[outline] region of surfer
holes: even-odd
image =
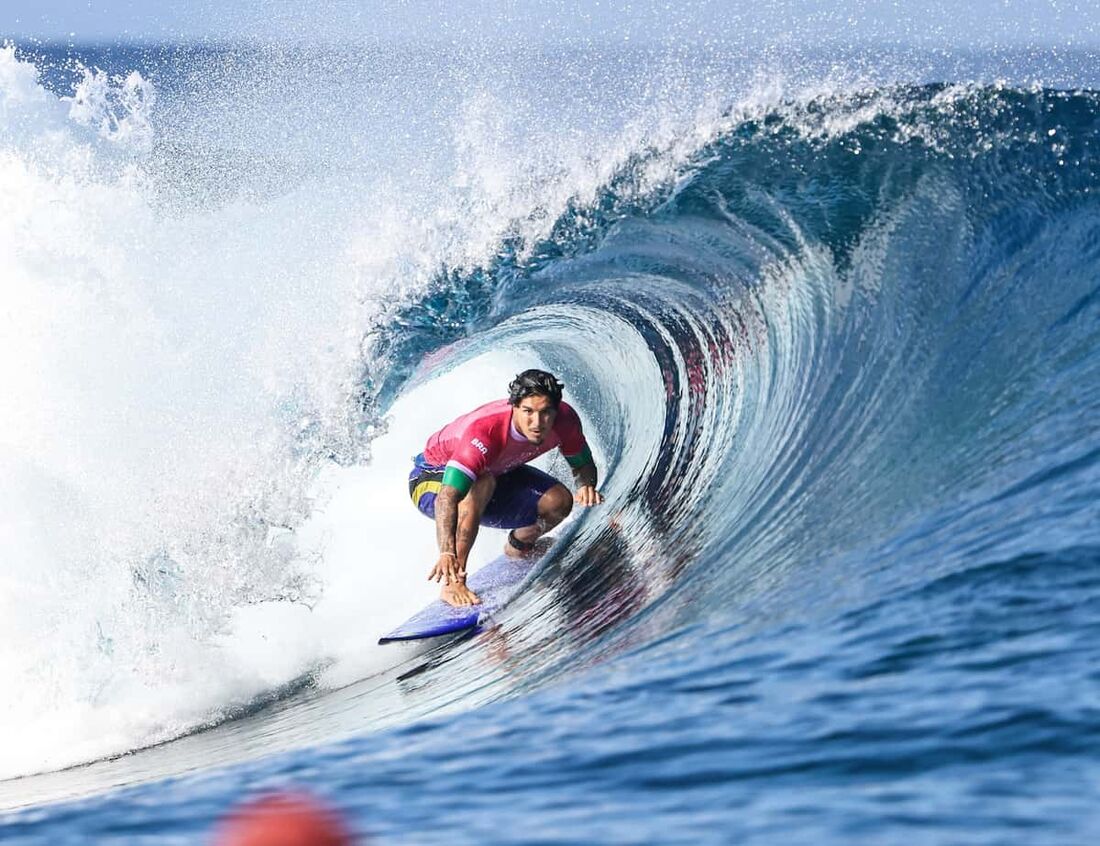
[[[443,582],[442,599],[455,607],[476,604],[481,600],[465,585],[467,560],[481,525],[510,529],[504,551],[510,557],[528,557],[542,551],[538,540],[568,516],[574,503],[586,508],[604,501],[597,488],[597,471],[576,411],[562,400],[562,383],[546,371],[530,369],[518,374],[508,387],[509,398],[490,402],[454,420],[429,438],[423,453],[415,457],[408,486],[414,506],[435,521],[440,556],[427,578]],[[555,478],[526,464],[557,446],[572,469],[577,488],[575,496]]]

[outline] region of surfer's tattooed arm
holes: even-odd
[[[488,476],[479,480],[464,497],[454,486],[443,484],[436,498],[435,508],[438,544],[440,551],[439,558],[428,579],[443,580],[442,599],[451,605],[466,606],[479,603],[481,599],[465,585],[467,558],[476,538],[482,512],[496,484],[492,476]]]
[[[583,507],[587,507],[601,503],[604,499],[602,494],[597,490],[598,478],[598,473],[595,463],[591,461],[581,467],[572,469],[577,488],[574,498],[576,504]]]
[[[457,488],[444,484],[437,495],[435,503],[435,520],[437,532],[437,542],[440,553],[438,561],[429,576],[429,580],[443,581],[445,585],[464,580],[465,559],[460,563],[456,546],[456,531],[458,523],[459,500],[461,496]]]
[[[467,561],[473,545],[476,540],[480,523],[480,511],[475,495],[467,495],[458,506],[458,520],[455,538],[460,581],[464,582],[466,577]]]

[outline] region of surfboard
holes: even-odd
[[[538,562],[538,558],[516,559],[501,555],[470,575],[467,580],[467,586],[482,599],[480,604],[466,607],[454,607],[438,599],[378,640],[380,644],[421,639],[453,634],[472,629],[485,619],[501,609],[519,590]]]

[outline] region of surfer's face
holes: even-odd
[[[532,444],[541,444],[552,428],[558,411],[551,403],[548,397],[538,395],[534,395],[521,400],[518,406],[513,408],[513,422],[518,432]]]

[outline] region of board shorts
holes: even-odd
[[[496,486],[479,523],[493,528],[514,529],[536,524],[538,517],[538,501],[550,488],[561,483],[556,478],[536,468],[524,464],[496,478]],[[411,499],[420,512],[433,519],[435,515],[435,501],[442,484],[445,467],[436,467],[426,463],[421,453],[413,459],[414,465],[409,477],[409,491]]]

